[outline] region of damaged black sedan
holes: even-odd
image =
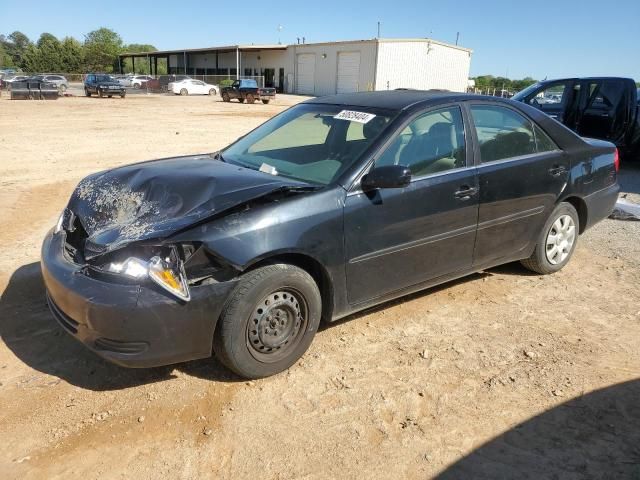
[[[321,320],[333,321],[376,304],[497,265],[520,260],[524,266],[543,275],[563,269],[574,251],[580,234],[610,213],[617,197],[618,152],[611,143],[581,138],[534,108],[506,100],[465,95],[408,91],[390,91],[340,95],[310,100],[283,112],[216,154],[154,160],[95,174],[81,181],[42,247],[42,267],[50,308],[62,327],[99,355],[122,366],[150,367],[212,356],[243,377],[257,378],[275,374],[293,365],[308,349]]]

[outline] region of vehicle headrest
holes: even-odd
[[[363,136],[367,139],[371,139],[377,136],[382,130],[386,123],[386,118],[377,116],[370,120],[370,121],[363,125]]]

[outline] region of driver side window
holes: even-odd
[[[414,119],[396,138],[376,162],[376,166],[395,165],[403,165],[410,169],[414,178],[466,166],[466,158],[464,134],[464,127],[460,107],[450,107],[442,109],[428,112]]]

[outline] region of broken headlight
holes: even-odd
[[[184,301],[190,301],[190,294],[182,260],[173,253],[165,258],[158,256],[153,256],[148,262],[135,257],[130,257],[121,262],[111,262],[104,267],[105,270],[112,273],[121,274],[136,279],[141,279],[147,277],[155,283],[175,296]]]

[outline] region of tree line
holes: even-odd
[[[103,72],[110,73],[118,71],[118,54],[130,52],[152,52],[157,50],[153,45],[145,44],[125,44],[119,34],[107,28],[100,28],[86,34],[82,42],[70,36],[59,39],[51,33],[42,33],[37,41],[33,42],[22,32],[16,31],[8,35],[0,34],[0,68],[15,68],[27,73],[74,73]],[[149,73],[147,62],[140,62],[136,66],[136,73]],[[127,59],[122,63],[123,71],[132,71],[131,60]],[[158,73],[167,73],[162,71],[167,68],[163,65],[159,65]]]
[[[516,80],[503,77],[495,77],[491,75],[485,75],[472,78],[475,82],[475,88],[482,91],[492,91],[494,90],[498,92],[504,90],[514,93],[520,91],[537,82],[538,81],[530,77],[525,77],[524,79]]]

